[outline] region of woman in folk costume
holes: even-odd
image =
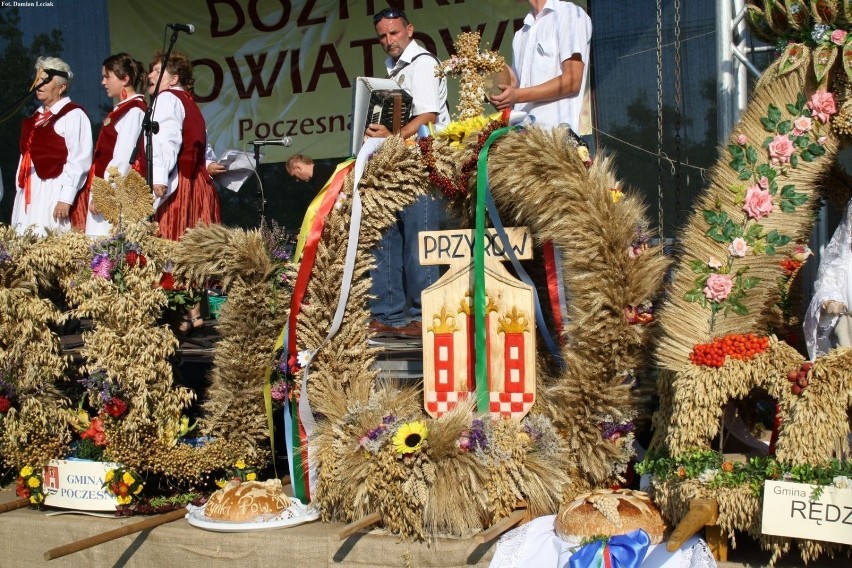
[[[67,95],[73,76],[68,64],[56,57],[40,57],[36,62],[36,98],[43,104],[34,114],[23,121],[20,142],[21,155],[16,178],[17,193],[14,204],[11,223],[20,234],[31,227],[37,234],[45,235],[47,230],[63,233],[71,229],[70,208],[78,192],[84,186],[92,161],[92,140],[91,123],[83,108],[72,102]]]
[[[219,198],[207,168],[206,159],[206,127],[202,113],[192,98],[191,89],[193,84],[192,67],[185,55],[172,52],[164,69],[159,91],[155,95],[153,119],[160,127],[153,137],[153,147],[149,153],[153,162],[153,174],[152,187],[155,198],[155,219],[159,222],[160,233],[164,238],[177,240],[190,228],[201,222],[207,224],[221,222]],[[148,76],[149,84],[155,85],[161,70],[162,58],[158,57],[152,63],[152,69]]]
[[[193,85],[192,66],[185,55],[172,52],[164,67],[158,92],[153,95],[153,119],[160,127],[154,135],[149,156],[153,163],[152,187],[155,199],[155,216],[162,237],[176,241],[189,229],[200,223],[219,223],[221,219],[219,198],[208,169],[206,157],[207,149],[205,121],[199,108],[192,98],[191,90]],[[187,333],[203,325],[199,305],[194,305],[180,326],[180,331]],[[149,76],[149,92],[155,87],[162,68],[162,54],[158,53],[153,61]]]
[[[115,166],[123,177],[132,168],[145,176],[145,159],[143,139],[140,135],[142,123],[147,106],[143,93],[147,79],[143,65],[126,53],[119,53],[106,58],[102,64],[102,83],[108,96],[119,101],[104,120],[95,147],[91,172],[85,188],[80,192],[71,212],[72,223],[75,228],[80,227],[88,236],[104,236],[110,233],[111,223],[103,218],[91,202],[90,190],[93,177],[108,179],[108,168]],[[132,165],[130,161],[136,148],[136,157]]]

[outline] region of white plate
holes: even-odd
[[[185,517],[190,525],[206,530],[218,532],[246,532],[289,527],[317,520],[321,514],[311,506],[306,506],[296,499],[290,498],[291,506],[269,520],[253,522],[234,522],[215,520],[207,518],[204,513],[205,506],[198,507],[191,505],[187,506],[188,512]]]

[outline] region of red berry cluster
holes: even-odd
[[[714,338],[712,342],[708,343],[695,345],[689,357],[691,362],[695,365],[719,368],[724,365],[726,357],[742,360],[748,360],[767,349],[769,342],[768,338],[751,334],[730,334],[723,337]]]
[[[794,259],[790,258],[784,260],[780,263],[782,268],[787,276],[791,276],[797,273],[801,267],[803,263]]]
[[[813,363],[809,362],[805,362],[797,369],[789,371],[787,376],[788,380],[792,383],[791,388],[792,393],[800,396],[806,386],[807,387],[809,383],[808,375],[813,367]]]
[[[437,171],[436,160],[432,152],[432,144],[433,140],[431,136],[420,138],[418,143],[424,163],[429,173],[428,178],[431,184],[442,190],[448,198],[465,197],[469,192],[469,184],[471,176],[476,171],[480,152],[491,133],[506,125],[500,121],[492,121],[479,133],[476,145],[469,159],[461,167],[457,181]]]

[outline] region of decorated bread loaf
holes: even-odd
[[[645,492],[626,490],[596,490],[578,496],[571,502],[562,506],[555,520],[555,530],[561,538],[571,543],[578,543],[587,538],[601,535],[608,536],[628,533],[641,528],[649,535],[652,544],[659,544],[663,539],[665,525],[658,510]]]
[[[214,520],[236,522],[251,522],[273,517],[289,506],[289,500],[283,492],[282,483],[277,479],[272,479],[261,482],[257,481],[242,482],[236,481],[228,481],[225,486],[212,494],[205,507],[205,516]]]

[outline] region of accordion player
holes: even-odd
[[[406,92],[393,79],[386,79],[358,77],[355,82],[353,97],[353,118],[351,148],[352,154],[356,156],[363,142],[365,131],[370,124],[380,124],[386,127],[390,132],[397,133],[410,119],[412,103],[412,96]]]

